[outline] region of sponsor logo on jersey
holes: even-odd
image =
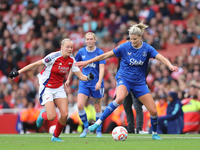
[[[130,61],[129,65],[131,66],[136,65],[143,65],[144,63],[144,62],[140,60],[138,61],[133,58],[131,58]]]
[[[85,55],[82,55],[82,58],[85,58]]]
[[[131,55],[131,52],[127,52],[128,55]]]
[[[46,100],[47,100],[51,97],[47,97]]]
[[[68,65],[71,65],[73,63],[69,62]]]
[[[48,56],[45,60],[46,63],[50,62],[51,60],[50,56],[49,58]]]
[[[146,57],[147,56],[147,52],[145,50],[142,54],[143,57]]]
[[[51,86],[51,84],[48,84],[48,86]]]
[[[88,64],[85,68],[89,67],[94,68],[96,68],[96,64],[95,63],[92,63]]]
[[[116,50],[121,46],[118,46],[113,49]]]
[[[62,65],[62,63],[59,63],[59,65]]]

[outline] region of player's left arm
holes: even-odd
[[[101,84],[104,76],[104,72],[105,64],[99,64],[99,79],[97,83],[96,82],[95,90],[99,90],[101,88]]]
[[[164,64],[168,66],[171,71],[178,71],[178,67],[172,65],[170,61],[162,55],[161,54],[157,54],[155,58],[160,61],[164,63]]]
[[[87,76],[83,75],[81,71],[76,71],[78,72],[74,72],[74,73],[79,79],[84,81],[88,81]]]

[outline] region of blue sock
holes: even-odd
[[[100,120],[103,122],[115,109],[120,105],[114,101],[112,102],[108,105],[103,113],[100,118]]]
[[[86,114],[85,109],[81,110],[78,110],[78,112],[79,116],[82,121],[84,125],[84,128],[88,128],[89,124],[87,119],[87,115]]]
[[[96,121],[99,119],[102,114],[102,112],[98,112],[100,113],[96,113]],[[102,127],[102,123],[97,129],[97,132],[101,132]]]
[[[153,132],[157,132],[157,128],[158,120],[158,116],[151,116],[151,124],[152,128],[151,126]]]

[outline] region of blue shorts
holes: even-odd
[[[134,85],[134,84],[133,82],[129,82],[122,78],[118,78],[117,81],[117,86],[122,85],[126,86],[128,92],[128,94],[130,90],[131,90],[136,98],[138,98],[148,93],[150,93],[150,92],[146,84],[140,85]]]
[[[90,97],[96,98],[100,98],[104,97],[104,87],[103,87],[96,91],[95,88],[96,87],[87,87],[87,86],[83,84],[79,84],[79,88],[78,93],[81,93],[89,97],[92,96]]]

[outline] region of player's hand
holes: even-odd
[[[89,73],[87,77],[87,80],[90,81],[94,79],[94,75],[91,73]]]
[[[79,67],[82,68],[83,68],[88,65],[88,62],[86,61],[78,61],[80,62],[76,62],[74,65]]]
[[[19,72],[17,71],[11,71],[9,74],[9,76],[12,80],[13,77],[17,77],[19,74]]]
[[[69,87],[70,80],[68,80],[65,82],[65,86]]]
[[[178,71],[179,70],[178,67],[174,66],[171,66],[170,69],[172,71]]]
[[[97,82],[95,88],[95,90],[99,90],[101,87],[101,83],[99,82]]]

